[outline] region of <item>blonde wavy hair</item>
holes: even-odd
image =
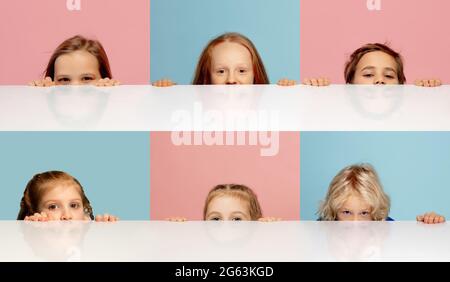
[[[216,186],[209,192],[205,202],[203,214],[203,219],[206,220],[207,211],[210,203],[214,198],[225,196],[229,196],[237,198],[247,203],[249,213],[251,220],[257,220],[262,217],[262,211],[256,195],[250,188],[244,185],[236,184],[221,184]]]
[[[388,216],[390,208],[390,199],[383,189],[378,176],[374,168],[369,164],[356,164],[348,166],[343,169],[335,176],[330,184],[325,200],[321,204],[318,213],[320,220],[334,221],[337,220],[337,214],[339,210],[350,196],[355,194],[361,197],[371,208],[370,212],[372,220],[377,221],[385,220]]]

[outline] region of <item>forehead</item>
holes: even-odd
[[[79,186],[75,182],[68,180],[56,180],[47,184],[41,198],[41,201],[56,200],[61,200],[70,198],[71,199],[81,199],[81,191]]]
[[[237,61],[243,63],[251,63],[251,53],[246,47],[239,43],[233,42],[222,42],[212,48],[211,53],[211,59],[213,63],[231,63]]]
[[[392,68],[397,69],[397,63],[395,59],[390,55],[382,51],[373,51],[363,55],[357,65],[358,70],[367,66],[371,66],[379,68]]]
[[[75,72],[98,71],[99,67],[98,61],[96,57],[90,53],[84,50],[79,50],[66,54],[64,54],[58,57],[55,62],[55,72],[61,73],[62,72]]]
[[[218,195],[211,200],[208,206],[208,212],[213,211],[236,211],[247,212],[247,207],[246,202],[242,200],[235,196],[229,195]]]
[[[355,193],[351,193],[353,194],[350,194],[344,203],[343,202],[342,208],[353,209],[368,209],[370,208],[370,204],[364,199],[359,195]]]

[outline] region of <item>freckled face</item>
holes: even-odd
[[[254,76],[253,65],[250,51],[241,44],[233,42],[223,42],[214,47],[211,52],[211,80],[212,84],[254,84]]]

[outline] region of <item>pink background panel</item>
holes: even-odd
[[[450,83],[450,38],[447,33],[450,26],[450,1],[446,0],[381,0],[381,11],[368,11],[366,0],[347,0],[343,1],[329,0],[301,0],[300,20],[301,72],[301,78],[310,77],[325,76],[330,78],[333,83],[344,83],[343,72],[345,63],[350,54],[365,43],[374,42],[384,43],[389,42],[391,47],[402,54],[405,61],[405,72],[408,84],[419,78],[440,78],[445,83]]]
[[[40,78],[54,49],[64,40],[74,35],[79,34],[99,40],[105,48],[109,58],[114,77],[124,84],[147,84],[150,76],[150,0],[125,1],[121,0],[81,0],[81,11],[69,11],[66,7],[66,0],[41,0],[37,1],[21,0],[13,1],[2,1],[0,12],[0,36],[1,40],[0,49],[0,84],[25,84],[34,79]]]
[[[182,216],[192,220],[201,220],[204,202],[208,192],[217,184],[234,183],[248,185],[257,195],[265,216],[272,216],[281,217],[286,220],[299,220],[300,214],[300,140],[299,133],[291,132],[280,132],[279,153],[271,157],[260,157],[260,146],[247,145],[243,146],[209,146],[205,145],[197,146],[176,146],[172,144],[170,132],[153,132],[150,136],[151,149],[150,206],[150,215],[152,220],[162,220],[171,216]]]

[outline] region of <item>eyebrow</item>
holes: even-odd
[[[393,72],[396,73],[398,72],[394,69],[389,67],[385,68],[384,69],[384,70],[388,70]]]
[[[97,76],[93,73],[83,73],[81,74],[79,75],[81,76]],[[66,77],[70,77],[70,75],[66,74],[62,74],[55,76],[58,78]]]
[[[50,202],[54,202],[58,203],[62,201],[58,200],[50,199],[52,200],[48,200],[44,202],[43,201],[43,205],[45,205]],[[77,198],[78,199],[72,199],[68,202],[73,202],[77,201],[82,202],[82,200]]]
[[[245,63],[241,62],[243,63],[238,63],[234,66],[244,68],[248,68],[252,67],[251,63],[250,65],[246,63]],[[213,67],[218,68],[228,68],[228,66],[226,66],[226,63],[219,63],[215,64],[211,64]]]
[[[246,216],[246,214],[239,211],[235,211],[237,212],[232,212],[231,215],[241,215]]]
[[[221,216],[221,213],[220,213],[216,211],[211,211],[213,212],[208,213],[206,217],[209,217],[215,215]],[[230,214],[232,215],[238,215],[247,216],[246,214],[239,211],[235,211]]]
[[[373,66],[367,66],[363,68],[362,67],[361,71],[368,70],[372,70],[376,68]],[[398,72],[394,69],[390,67],[387,67],[382,70],[385,70],[391,71],[395,73],[396,73]]]
[[[372,70],[376,68],[373,66],[367,66],[363,68],[362,67],[361,71],[366,70]]]
[[[343,207],[337,210],[342,211],[348,211],[355,212],[355,210],[348,208]],[[364,208],[360,210],[357,212],[365,211],[370,212],[370,208],[364,209]]]
[[[211,211],[213,212],[209,212],[206,216],[207,217],[209,217],[213,215],[219,215],[220,217],[220,213],[215,211]]]

